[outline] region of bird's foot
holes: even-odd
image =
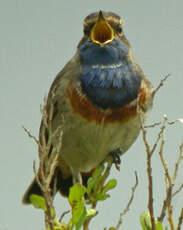
[[[109,156],[112,157],[113,162],[115,165],[116,169],[120,171],[120,167],[121,161],[120,157],[122,153],[121,149],[119,148],[118,148],[114,150],[110,152],[109,151]]]

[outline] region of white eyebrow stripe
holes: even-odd
[[[107,65],[92,65],[92,67],[93,69],[100,68],[102,69],[109,68],[113,69],[121,66],[123,64],[121,63],[117,64]]]

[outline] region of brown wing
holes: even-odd
[[[61,144],[62,132],[64,128],[64,117],[68,116],[68,114],[72,112],[68,103],[67,99],[66,90],[69,86],[72,81],[76,81],[79,77],[80,69],[78,55],[76,54],[66,65],[60,73],[56,77],[51,87],[44,107],[42,113],[42,118],[39,135],[39,140],[40,144],[39,151],[40,159],[44,154],[45,164],[45,171],[46,169],[46,165],[48,160],[52,158],[55,153],[59,154],[59,166],[61,169],[62,173],[65,178],[71,175],[70,170],[63,160],[61,156]]]

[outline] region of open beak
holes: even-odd
[[[110,42],[114,39],[114,33],[113,29],[110,25],[105,19],[102,13],[102,11],[100,11],[98,16],[98,20],[97,21],[92,28],[91,31],[90,37],[92,42],[96,43],[102,46]]]

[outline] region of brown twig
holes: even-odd
[[[138,114],[140,114],[141,124],[142,134],[144,143],[146,148],[147,158],[147,166],[148,184],[148,208],[150,215],[152,227],[152,230],[155,230],[155,222],[153,206],[153,186],[152,171],[151,160],[152,156],[156,149],[158,144],[162,137],[163,131],[164,133],[165,126],[167,119],[166,115],[164,116],[164,120],[161,127],[157,137],[152,148],[150,148],[150,147],[147,140],[146,131],[141,115],[141,113]],[[165,78],[159,86],[158,86],[156,91],[158,90],[166,79]],[[161,146],[163,149],[164,142],[162,142],[162,146]]]
[[[181,144],[179,147],[179,155],[175,164],[174,172],[173,175],[172,179],[172,183],[174,183],[177,176],[179,166],[182,160],[183,156],[183,140]]]
[[[65,215],[66,215],[71,212],[70,211],[70,210],[63,212],[60,217],[59,220],[59,222],[62,222],[63,219]]]
[[[160,148],[159,154],[160,156],[161,162],[163,166],[165,174],[166,192],[166,197],[163,203],[163,205],[160,216],[158,219],[161,223],[162,222],[166,214],[166,209],[168,212],[168,219],[171,229],[172,230],[174,230],[175,229],[174,224],[172,211],[172,207],[171,203],[172,201],[172,197],[182,190],[183,184],[175,191],[177,192],[172,193],[175,181],[176,180],[179,167],[180,163],[182,159],[183,145],[183,141],[182,143],[179,147],[179,155],[175,164],[174,172],[172,178],[169,173],[168,168],[163,155],[163,148],[165,140],[164,139],[164,135],[165,125],[164,125],[162,134],[162,138]],[[163,121],[167,122],[167,118]],[[167,123],[170,124],[170,122]]]
[[[179,147],[179,154],[177,160],[175,164],[175,166],[172,178],[171,179],[171,185],[173,188],[176,179],[177,177],[179,166],[181,162],[182,158],[183,150],[183,141]],[[171,230],[174,230],[175,228],[174,222],[173,219],[173,214],[171,202],[168,207],[168,219],[170,224]],[[179,220],[178,227],[182,225],[182,220],[183,216],[182,215],[182,210],[181,212],[181,216],[180,214]]]
[[[164,137],[164,133],[166,124],[167,122],[170,126],[174,124],[178,121],[182,123],[183,123],[183,119],[178,119],[174,121],[170,122],[167,121],[167,117],[165,116],[159,133],[158,134],[157,138],[151,150],[150,147],[147,141],[146,134],[146,128],[153,128],[156,126],[160,125],[160,123],[155,123],[151,125],[144,126],[143,121],[143,117],[140,110],[139,109],[139,113],[141,122],[141,127],[143,136],[143,140],[145,145],[147,156],[147,164],[148,184],[149,182],[148,188],[149,194],[148,207],[151,219],[152,229],[155,229],[155,226],[153,210],[153,197],[152,178],[151,157],[155,150],[160,140],[161,140],[160,148],[159,153],[162,165],[163,165],[164,170],[165,174],[166,192],[166,197],[163,203],[163,205],[160,216],[158,220],[162,222],[166,214],[166,209],[168,212],[168,218],[171,230],[175,230],[173,218],[173,214],[171,202],[172,201],[172,197],[182,190],[183,186],[183,184],[181,184],[177,190],[173,193],[173,189],[175,181],[177,177],[178,170],[180,165],[180,163],[183,157],[183,141],[179,148],[179,156],[175,164],[174,172],[172,177],[170,176],[167,165],[163,156],[163,149],[165,141]],[[156,88],[153,93],[153,97],[157,92],[161,87],[162,87],[164,83],[170,75],[169,73],[168,75],[164,77]],[[183,219],[183,208],[182,208],[180,216],[177,230],[180,230],[181,228],[182,223]]]
[[[91,218],[87,218],[84,223],[83,226],[83,230],[88,230],[88,227],[91,220]]]
[[[161,161],[162,164],[165,172],[165,176],[168,181],[168,186],[172,185],[171,184],[171,180],[168,169],[167,165],[163,156],[163,149],[165,142],[165,133],[164,133],[166,125],[167,119],[164,115],[164,120],[161,130],[162,130],[161,135],[161,142],[160,147],[159,154]]]
[[[165,126],[164,126],[162,134],[162,137],[160,147],[159,153],[160,159],[164,169],[165,175],[166,191],[166,197],[163,203],[163,206],[162,207],[160,216],[158,218],[159,221],[162,222],[163,222],[163,220],[166,214],[167,207],[170,206],[172,197],[172,186],[171,179],[169,173],[168,168],[163,155],[163,149],[165,141],[164,136],[164,134]],[[165,122],[167,121],[166,119]]]
[[[45,200],[46,207],[45,214],[45,223],[46,227],[48,227],[51,229],[49,230],[54,230],[54,226],[53,219],[54,218],[53,213],[51,210],[54,210],[54,208],[52,204],[51,196],[49,188],[47,188],[47,183],[44,181],[47,179],[41,177],[41,178],[38,177],[38,173],[35,166],[35,160],[33,163],[33,169],[35,176],[37,182],[43,192]]]
[[[181,230],[181,228],[183,220],[183,207],[181,210],[181,214],[180,214],[178,223],[177,230]]]
[[[172,206],[170,203],[168,206],[168,219],[170,226],[171,230],[175,230],[175,228],[173,218]]]
[[[42,183],[41,182],[39,177],[38,176],[38,172],[36,168],[36,162],[34,159],[33,164],[33,171],[35,175],[36,180],[42,191],[43,191]]]
[[[45,226],[51,230],[53,230],[55,225],[54,221],[55,213],[54,207],[53,204],[53,200],[50,188],[50,184],[54,176],[55,170],[58,164],[59,155],[61,151],[62,143],[62,128],[60,125],[56,130],[52,130],[52,120],[54,111],[53,110],[53,105],[51,104],[48,111],[46,108],[46,101],[45,99],[45,104],[43,108],[41,109],[42,117],[43,130],[40,133],[39,142],[24,126],[23,128],[30,138],[31,138],[35,141],[38,146],[39,152],[39,170],[37,171],[35,166],[35,162],[34,161],[33,168],[37,182],[41,189],[43,193],[45,200],[46,209],[44,215],[45,213]],[[53,141],[56,138],[59,144],[55,147],[52,146]],[[45,137],[44,127],[47,131],[48,136],[47,141]]]
[[[177,195],[183,188],[183,182],[179,187],[172,195],[173,197]]]
[[[162,222],[166,214],[166,210],[168,209],[168,217],[169,223],[172,229],[174,225],[172,215],[172,208],[171,204],[172,196],[172,191],[173,187],[172,180],[169,173],[168,168],[163,155],[163,149],[165,141],[165,136],[164,138],[165,132],[164,134],[167,121],[167,117],[165,116],[164,115],[164,120],[161,129],[162,133],[161,136],[161,141],[159,153],[160,159],[163,166],[163,167],[165,174],[166,192],[166,197],[163,203],[163,204],[162,208],[161,213],[158,219],[161,223]]]
[[[167,122],[167,118],[165,116],[164,118],[164,122],[162,126],[162,134],[160,148],[159,153],[160,159],[164,169],[165,174],[166,190],[166,197],[163,203],[163,204],[160,216],[158,218],[159,221],[162,222],[166,214],[167,206],[168,208],[171,204],[172,194],[172,188],[173,188],[170,175],[169,174],[168,168],[163,155],[163,149],[165,141],[164,133],[165,131],[165,126]]]
[[[22,127],[26,133],[27,133],[28,137],[32,138],[36,143],[38,146],[39,142],[36,137],[31,134],[30,131],[28,131],[22,124]]]
[[[173,171],[172,181],[171,179],[173,186],[177,177],[179,167],[183,157],[183,141],[179,147],[179,154],[177,160],[175,164],[174,173]],[[172,211],[172,207],[170,204],[170,207],[168,209],[168,213],[169,217],[168,217],[171,229],[172,230],[174,230],[175,229],[173,221]],[[182,223],[183,219],[183,207],[181,210],[181,214],[180,214],[178,223],[177,230],[180,230],[181,228]],[[177,194],[181,189],[182,186],[179,187],[179,188],[173,195]]]
[[[153,155],[147,154],[147,167],[148,181],[149,185],[148,186],[148,207],[151,219],[152,229],[153,230],[155,230],[155,221],[154,217],[153,202],[153,189],[152,174],[151,160],[151,156]]]
[[[159,84],[155,89],[153,93],[153,95],[155,95],[159,89],[163,86],[164,83],[170,75],[169,73],[168,75],[167,75],[162,79],[161,80]]]
[[[158,134],[157,139],[156,139],[151,151],[150,152],[151,156],[153,154],[158,144],[162,137],[163,132],[164,132],[167,120],[167,116],[165,115],[164,114],[164,119],[162,123],[162,125]]]
[[[161,122],[158,122],[150,125],[146,125],[144,126],[145,130],[147,128],[153,128],[157,126],[161,125]]]
[[[178,122],[179,122],[183,124],[183,118],[179,118],[181,119],[177,119],[173,121],[169,121],[168,123],[169,125],[173,125]]]
[[[171,202],[172,188],[173,187],[169,187],[167,190],[166,195],[166,197],[163,203],[163,206],[162,207],[160,216],[158,217],[158,221],[163,222],[164,217],[166,216],[166,212],[167,208]]]
[[[123,218],[129,210],[131,204],[134,198],[134,196],[136,189],[138,185],[138,178],[136,170],[135,172],[135,183],[133,187],[130,189],[132,190],[130,198],[126,206],[122,212],[120,213],[120,217],[117,224],[115,228],[117,230],[119,229],[122,223]]]
[[[42,121],[44,124],[47,130],[48,134],[48,140],[45,140],[45,137],[44,132],[40,132],[40,139],[43,141],[39,144],[41,144],[41,148],[39,148],[39,154],[40,164],[39,168],[41,173],[40,174],[40,180],[42,184],[42,189],[44,196],[46,204],[47,209],[45,212],[45,224],[47,227],[49,226],[51,230],[54,229],[55,224],[54,222],[55,212],[53,204],[53,201],[50,188],[50,184],[54,175],[55,171],[56,168],[58,164],[59,154],[61,152],[62,134],[62,127],[60,126],[55,130],[53,132],[52,128],[52,124],[53,110],[53,106],[51,103],[49,111],[46,110],[46,103],[42,111]],[[56,147],[52,147],[52,143],[55,138],[57,138],[58,144]],[[52,149],[51,154],[50,153],[50,149]]]
[[[152,176],[151,159],[153,152],[155,149],[155,144],[152,150],[150,150],[150,147],[147,141],[146,135],[146,131],[144,127],[143,121],[140,113],[141,124],[142,134],[144,143],[146,148],[147,158],[147,167],[148,183],[148,208],[150,215],[152,227],[152,230],[155,230],[155,223],[153,207],[153,187]]]

